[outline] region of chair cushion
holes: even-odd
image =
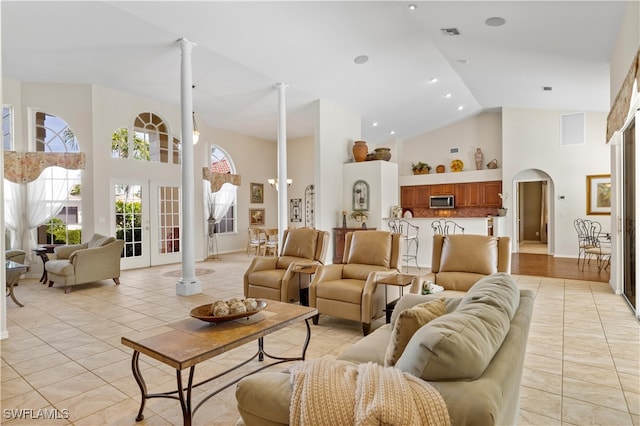
[[[510,328],[510,313],[515,311],[519,303],[519,298],[510,306],[506,306],[513,300],[512,293],[518,294],[517,284],[506,274],[499,274],[479,281],[473,286],[455,311],[436,318],[415,332],[397,362],[395,367],[427,380],[437,381],[458,380],[474,380],[481,376],[502,344]],[[499,301],[492,301],[495,296]],[[503,280],[502,284],[496,283]]]
[[[390,263],[392,240],[391,233],[379,231],[354,232],[351,240],[349,253],[347,259],[348,264],[357,263],[355,264],[378,265],[389,269]],[[370,249],[375,246],[375,250]]]
[[[364,287],[365,281],[352,279],[343,279],[339,280],[333,280],[323,281],[321,285],[316,286],[316,294],[317,298],[333,300],[337,300],[349,303],[361,305],[362,299],[362,294]]]
[[[368,278],[370,272],[375,271],[388,271],[389,268],[381,266],[372,265],[364,264],[345,264],[343,267],[342,278],[350,279],[354,279],[366,281]]]
[[[282,280],[286,271],[285,269],[273,269],[271,270],[262,270],[251,272],[248,277],[249,284],[254,284],[258,285],[262,287],[267,287],[276,289],[280,289],[282,284]]]
[[[74,266],[69,262],[71,261],[64,259],[66,260],[54,260],[48,261],[45,265],[47,271],[58,275],[65,276],[71,276],[75,274],[75,270]]]
[[[415,332],[430,321],[446,313],[446,307],[444,298],[440,298],[435,300],[419,304],[403,311],[396,319],[385,355],[385,366],[394,366],[398,359],[401,355],[409,341]]]
[[[282,256],[290,256],[309,259],[314,259],[317,242],[317,231],[310,228],[303,228],[301,229],[294,229],[289,231],[282,250]]]
[[[455,271],[476,273],[486,275],[490,275],[497,272],[498,257],[498,238],[480,235],[449,235],[444,237],[439,272],[450,272]]]

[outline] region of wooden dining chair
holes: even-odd
[[[260,255],[262,252],[266,242],[266,237],[265,239],[264,232],[265,232],[263,228],[249,228],[248,233],[247,256],[253,250],[255,250],[255,255]]]
[[[274,256],[278,256],[278,250],[279,246],[278,237],[278,228],[273,228],[271,229],[265,229],[265,243],[262,248],[264,256],[270,255]]]

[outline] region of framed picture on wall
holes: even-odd
[[[604,174],[602,175],[588,175],[587,178],[586,196],[587,202],[587,215],[611,215],[611,178],[610,174]]]
[[[290,221],[293,222],[302,222],[302,200],[301,198],[297,198],[295,199],[290,199]]]
[[[250,203],[260,204],[264,203],[264,185],[260,183],[250,183]]]
[[[263,226],[265,223],[265,209],[249,209],[250,222],[250,226]]]

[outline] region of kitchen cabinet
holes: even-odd
[[[416,198],[416,202],[417,206],[428,208],[429,206],[429,199],[431,194],[430,185],[422,185],[417,187]]]
[[[417,186],[402,186],[401,189],[401,207],[406,208],[413,209],[416,205],[416,198]]]
[[[487,182],[482,182],[482,207],[489,207],[502,208],[502,200],[498,194],[502,192],[502,181],[491,181]]]
[[[430,195],[451,195],[455,193],[455,185],[453,184],[433,184],[435,185],[430,185]]]
[[[463,183],[455,184],[455,204],[456,208],[461,207],[477,207],[482,205],[482,193],[481,189],[482,183],[478,182],[472,182],[468,183]]]

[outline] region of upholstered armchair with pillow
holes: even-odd
[[[284,230],[281,252],[279,257],[255,257],[244,275],[244,297],[261,298],[285,302],[292,302],[298,300],[300,290],[298,273],[293,272],[296,266],[301,264],[308,265],[318,265],[324,263],[326,257],[327,245],[329,237],[328,232],[309,228]]]
[[[384,286],[376,283],[383,277],[399,273],[400,243],[401,235],[383,231],[360,231],[346,233],[345,245],[342,264],[327,265],[320,267],[310,286],[310,306],[317,308],[319,313],[313,320],[314,324],[318,324],[319,315],[323,314],[345,319],[357,321],[362,323],[364,336],[369,333],[372,320],[383,315],[384,303]]]
[[[424,283],[430,281],[444,288],[446,296],[453,296],[452,292],[466,292],[481,278],[499,272],[511,273],[511,253],[510,238],[479,235],[465,234],[463,235],[433,235],[433,245],[431,273],[417,277],[412,282],[411,293],[420,293]]]
[[[70,292],[72,286],[106,279],[113,279],[114,283],[119,284],[121,255],[124,245],[124,241],[98,234],[94,234],[90,241],[82,244],[59,246],[53,249],[57,259],[48,261],[45,265],[47,271],[50,288],[55,283],[64,285],[66,294]]]

